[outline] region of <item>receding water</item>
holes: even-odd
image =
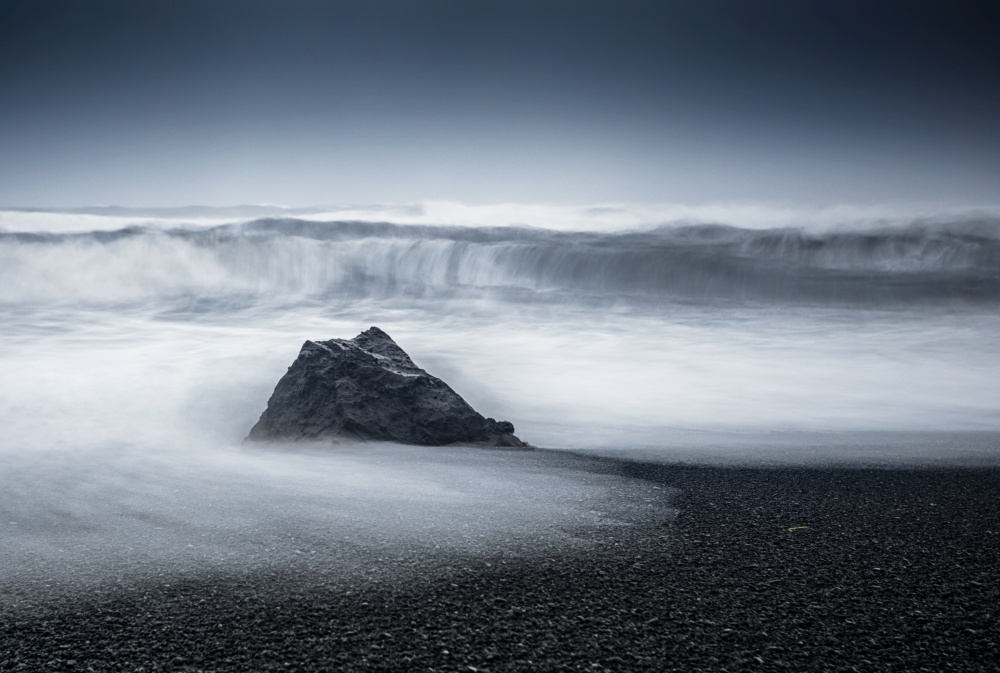
[[[483,414],[512,421],[520,437],[538,446],[690,460],[746,459],[755,453],[785,460],[874,455],[856,448],[876,436],[895,438],[880,444],[891,455],[948,461],[963,437],[974,437],[978,458],[997,454],[1000,406],[1000,227],[990,218],[835,230],[683,225],[619,232],[548,230],[543,220],[530,227],[465,227],[276,219],[208,226],[85,216],[92,229],[54,231],[37,224],[0,232],[0,512],[8,580],[34,567],[133,568],[142,563],[240,563],[316,551],[265,541],[288,520],[318,536],[340,536],[364,547],[383,537],[406,547],[427,543],[470,550],[519,537],[556,539],[578,526],[625,522],[645,496],[639,485],[626,496],[617,478],[581,474],[526,457],[362,446],[327,455],[245,452],[239,444],[304,340],[352,337],[373,324],[387,331],[421,366],[444,379]]]

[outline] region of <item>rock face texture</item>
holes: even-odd
[[[445,383],[416,366],[405,352],[381,329],[372,327],[351,340],[335,339],[320,342],[306,341],[295,361],[278,383],[263,413],[244,441],[386,441],[423,445],[463,444],[519,448],[531,448],[513,435],[514,428],[511,423],[483,417]]]

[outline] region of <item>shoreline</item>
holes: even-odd
[[[0,670],[100,671],[381,670],[489,671],[542,670],[809,670],[988,671],[1000,660],[1000,591],[995,580],[1000,574],[1000,467],[723,467],[641,463],[593,457],[590,468],[657,483],[677,517],[592,531],[588,547],[545,550],[543,555],[497,554],[418,560],[408,581],[347,580],[318,571],[273,571],[236,575],[185,575],[123,591],[56,601],[25,612],[4,605],[0,639]]]

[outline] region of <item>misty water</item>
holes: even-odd
[[[653,486],[577,467],[566,453],[522,453],[366,445],[319,451],[245,450],[240,443],[305,339],[350,338],[373,324],[383,328],[422,367],[446,381],[484,415],[513,421],[519,437],[539,447],[655,460],[782,462],[853,461],[892,463],[995,461],[1000,443],[1000,221],[991,216],[793,225],[776,215],[776,226],[712,220],[638,226],[642,212],[600,211],[574,229],[572,213],[540,211],[517,227],[488,222],[434,224],[402,211],[326,222],[319,216],[252,218],[225,212],[154,217],[144,213],[3,213],[0,228],[0,580],[117,579],[195,568],[237,568],[306,563],[376,574],[376,554],[490,553],[586,543],[586,530],[670,515]]]

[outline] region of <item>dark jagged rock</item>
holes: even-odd
[[[278,383],[263,414],[247,436],[245,441],[387,441],[424,445],[467,444],[519,448],[531,448],[513,435],[514,427],[511,423],[483,417],[445,383],[416,366],[405,352],[381,329],[372,327],[351,340],[335,339],[320,342],[306,341],[295,361]]]

